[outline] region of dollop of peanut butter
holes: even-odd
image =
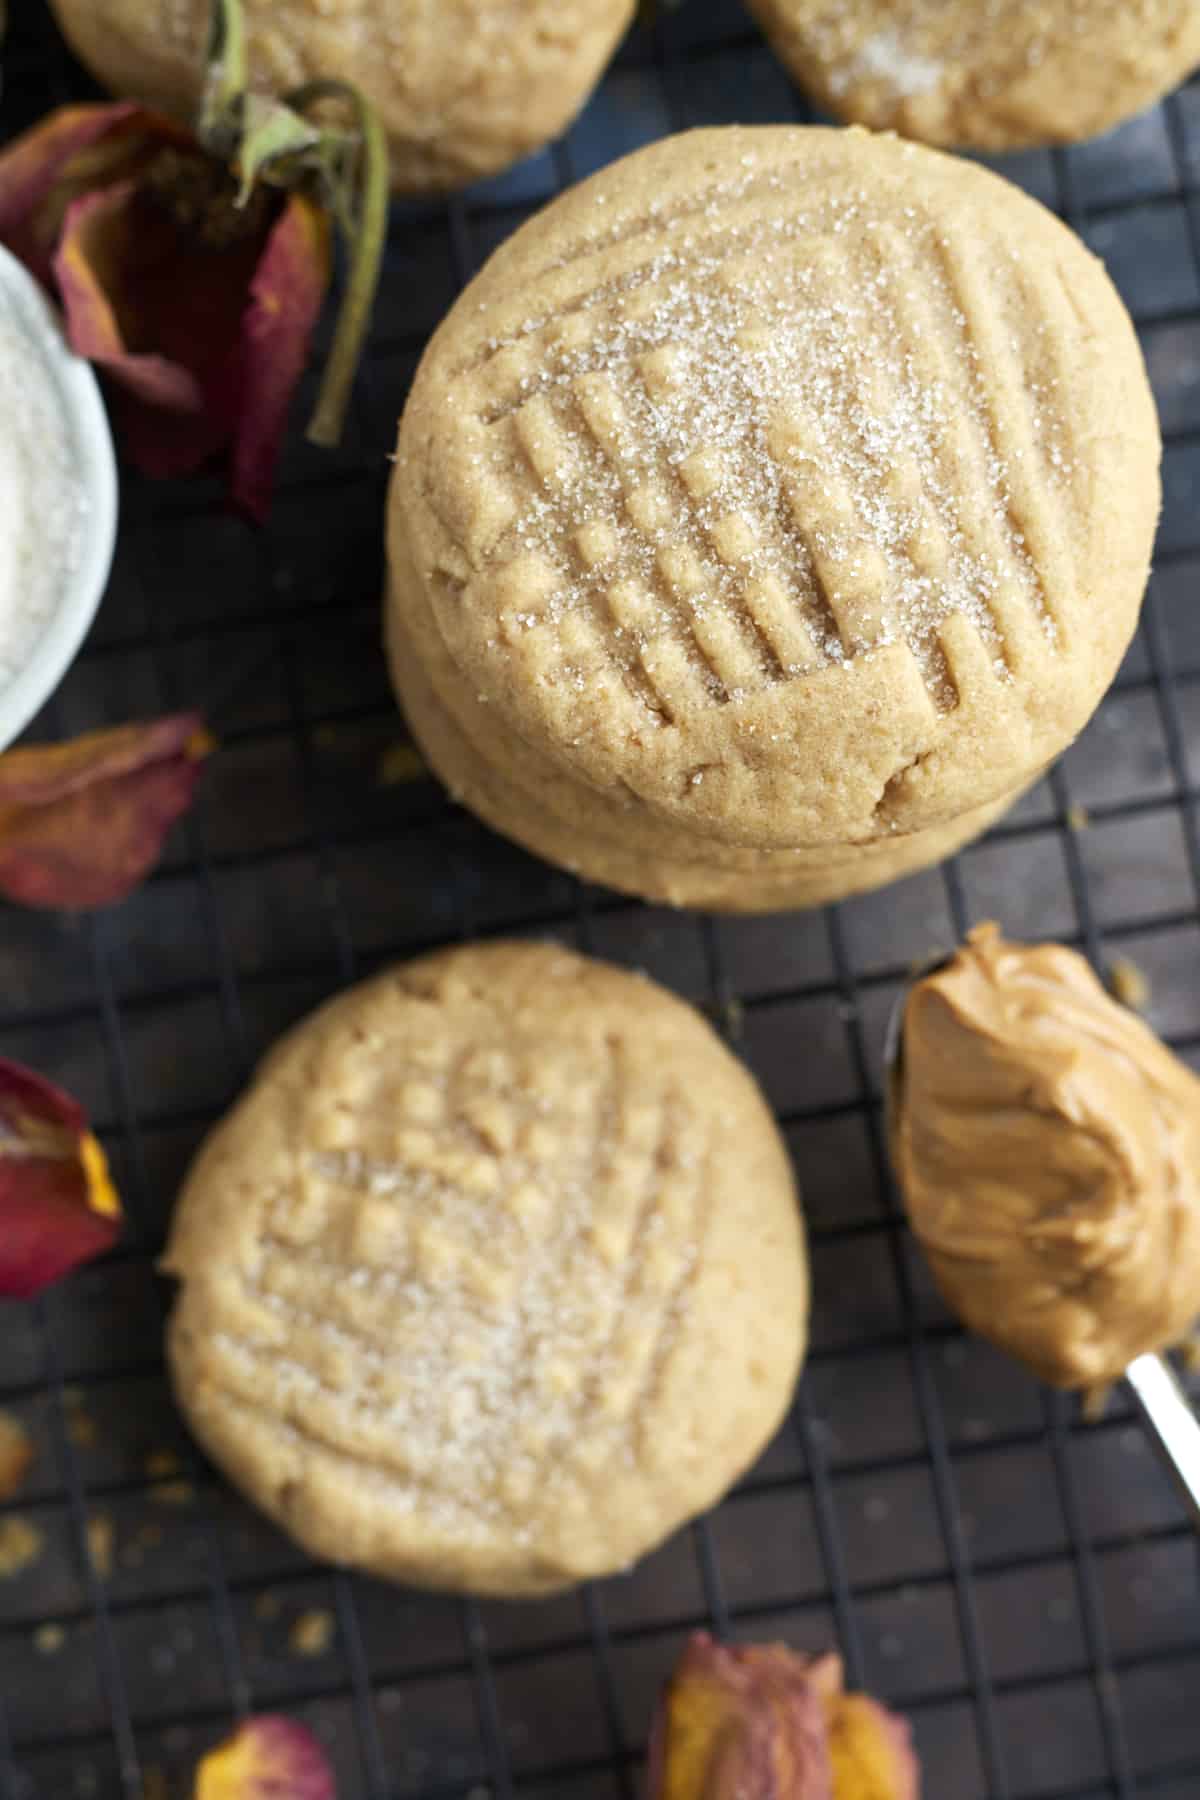
[[[978,926],[948,964],[915,984],[905,1005],[901,1060],[893,1076],[890,1145],[911,1222],[945,1298],[967,1325],[1024,1361],[1042,1379],[1062,1387],[1097,1387],[1116,1379],[1135,1356],[1185,1339],[1200,1313],[1200,1081],[1143,1023],[1109,996],[1081,956],[1059,946],[1007,943],[994,923]]]

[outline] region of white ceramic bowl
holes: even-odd
[[[57,687],[91,625],[110,573],[117,521],[117,480],[114,452],[103,401],[90,366],[69,349],[57,317],[36,282],[11,254],[0,247],[0,304],[9,309],[28,336],[58,397],[85,504],[73,569],[65,573],[63,588],[24,666],[12,680],[0,684],[0,750],[11,743]]]

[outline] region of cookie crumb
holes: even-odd
[[[332,1643],[334,1632],[334,1621],[332,1613],[323,1609],[310,1609],[297,1616],[289,1632],[288,1644],[294,1654],[306,1657],[320,1656],[328,1651]]]
[[[282,1610],[280,1596],[272,1590],[266,1590],[255,1598],[252,1609],[255,1618],[261,1621],[268,1622],[277,1618]]]
[[[69,1440],[75,1447],[85,1449],[93,1447],[97,1440],[98,1432],[94,1418],[84,1410],[86,1398],[86,1389],[74,1384],[63,1387],[62,1402],[66,1417],[66,1432]]]
[[[702,1011],[721,1034],[731,1041],[740,1041],[744,1034],[745,1011],[743,1003],[737,996],[728,996],[704,1004]]]
[[[0,1501],[11,1499],[18,1491],[33,1460],[33,1445],[24,1424],[13,1413],[0,1409]]]
[[[24,1518],[15,1515],[0,1519],[0,1579],[9,1579],[21,1574],[37,1560],[44,1546],[44,1538],[40,1529]]]
[[[159,1480],[179,1475],[181,1468],[180,1459],[176,1453],[169,1449],[155,1449],[146,1454],[143,1465],[146,1476],[151,1480]]]
[[[93,1571],[102,1582],[111,1576],[114,1558],[114,1526],[111,1517],[105,1514],[94,1514],[87,1520],[86,1537],[89,1558]]]
[[[377,785],[384,787],[396,786],[423,779],[428,772],[425,762],[415,745],[410,742],[398,742],[385,749],[379,759],[376,773]]]
[[[157,1483],[150,1491],[150,1498],[158,1504],[183,1507],[190,1504],[196,1495],[193,1484],[186,1480],[173,1480]]]
[[[87,1413],[77,1408],[72,1408],[68,1412],[65,1428],[68,1438],[74,1447],[81,1449],[92,1449],[97,1442],[98,1434],[95,1420]]]
[[[1106,1410],[1113,1388],[1111,1382],[1083,1389],[1081,1400],[1081,1412],[1086,1423],[1095,1424],[1101,1420]]]
[[[1066,809],[1065,818],[1068,827],[1075,832],[1082,832],[1090,826],[1090,815],[1087,809],[1081,804],[1073,803]]]
[[[35,1650],[39,1655],[52,1656],[58,1653],[66,1642],[66,1632],[62,1626],[54,1623],[46,1623],[39,1626],[33,1634],[33,1643]]]
[[[1129,959],[1118,957],[1110,965],[1108,971],[1108,986],[1110,991],[1119,1002],[1138,1013],[1145,1012],[1151,997],[1151,984],[1143,971]]]
[[[744,1038],[745,1010],[743,1002],[737,996],[731,996],[724,1001],[719,1010],[720,1021],[726,1036],[732,1042],[739,1042]]]

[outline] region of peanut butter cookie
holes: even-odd
[[[814,906],[884,884],[949,855],[988,827],[1010,804],[1015,795],[964,814],[950,825],[837,850],[827,847],[766,850],[697,842],[622,798],[584,787],[535,757],[488,707],[477,706],[459,686],[452,715],[435,688],[432,669],[404,638],[396,606],[388,615],[389,657],[409,725],[431,767],[437,769],[453,797],[495,829],[541,857],[589,880],[670,905],[731,912],[777,910]]]
[[[431,341],[403,416],[389,508],[389,632],[398,687],[426,715],[434,702],[452,722],[456,749],[427,743],[435,765],[476,804],[471,757],[489,764],[487,817],[550,855],[562,824],[580,872],[649,894],[756,908],[834,898],[933,860],[995,816],[1083,726],[1111,678],[1136,622],[1159,502],[1157,422],[1132,326],[1098,261],[1046,210],[989,172],[862,131],[738,128],[688,134],[637,153],[557,200],[496,252]],[[676,878],[683,864],[742,876],[728,899]]]
[[[511,943],[455,949],[391,971],[339,998],[295,1029],[271,1055],[248,1093],[202,1149],[180,1201],[164,1266],[183,1282],[168,1338],[178,1399],[206,1448],[248,1495],[314,1553],[413,1583],[532,1595],[623,1567],[721,1494],[764,1446],[785,1413],[803,1352],[808,1286],[800,1217],[786,1152],[754,1083],[694,1011],[645,979],[551,946]]]
[[[1108,129],[1151,104],[1200,64],[1200,9],[1193,0],[747,0],[777,51],[818,102],[843,119],[898,131],[934,144],[1002,150],[1085,139]]]
[[[634,0],[245,0],[250,66],[258,86],[283,92],[319,75],[355,84],[376,106],[389,138],[395,189],[416,192],[454,186],[496,172],[540,148],[567,125],[586,100],[634,13]],[[76,54],[111,91],[189,117],[199,97],[209,0],[52,0],[53,11]]]

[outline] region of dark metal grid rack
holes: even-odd
[[[885,1168],[878,1109],[881,1025],[911,960],[991,913],[1014,932],[1081,944],[1098,966],[1132,955],[1154,982],[1153,1022],[1194,1062],[1200,1057],[1200,628],[1193,597],[1200,556],[1200,83],[1098,145],[1007,159],[999,167],[1060,210],[1108,260],[1141,328],[1165,426],[1167,496],[1157,569],[1142,628],[1113,692],[1081,743],[987,841],[941,870],[824,914],[739,922],[666,914],[569,881],[490,836],[425,781],[380,786],[380,755],[401,738],[375,642],[385,453],[420,344],[491,246],[569,179],[653,136],[693,123],[808,116],[734,0],[697,1],[649,34],[638,32],[566,141],[514,174],[446,204],[398,208],[353,443],[335,458],[291,450],[271,527],[259,536],[225,515],[215,481],[152,489],[127,478],[118,562],[99,625],[41,726],[48,735],[178,704],[206,704],[223,741],[201,803],[161,869],[126,907],[81,923],[6,910],[0,935],[0,1044],[73,1087],[98,1119],[126,1196],[131,1232],[119,1252],[36,1304],[0,1310],[0,1403],[23,1416],[40,1449],[31,1484],[0,1512],[33,1522],[46,1544],[29,1572],[0,1583],[0,1800],[181,1795],[197,1755],[246,1710],[288,1710],[330,1743],[345,1800],[632,1800],[654,1690],[692,1626],[842,1649],[849,1672],[911,1714],[932,1800],[1194,1800],[1200,1789],[1200,1608],[1191,1533],[1121,1401],[1094,1426],[960,1330],[941,1309],[905,1234]],[[794,1146],[808,1201],[816,1290],[812,1358],[789,1426],[732,1498],[625,1579],[525,1609],[409,1595],[311,1565],[246,1508],[189,1451],[164,1389],[153,1259],[185,1158],[277,1030],[358,973],[456,935],[542,931],[648,970],[711,1010],[763,1081]],[[86,87],[35,0],[14,21],[0,120],[5,135]],[[329,1649],[307,1658],[289,1648],[289,1626],[314,1607],[333,1619]]]

